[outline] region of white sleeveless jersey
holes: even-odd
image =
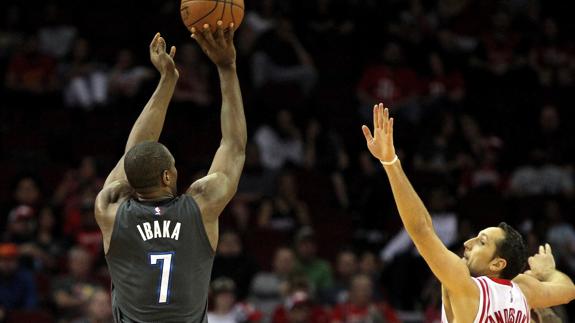
[[[508,280],[487,277],[487,276],[472,278],[477,285],[479,290],[479,305],[478,312],[473,323],[530,323],[530,309],[524,296],[518,285]],[[446,317],[445,309],[442,305],[442,323],[449,323]]]

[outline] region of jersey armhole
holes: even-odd
[[[472,279],[476,284],[478,288],[479,294],[479,301],[477,314],[473,322],[484,322],[484,320],[487,316],[490,308],[489,295],[488,283],[481,278],[472,277]]]
[[[112,252],[114,243],[119,233],[120,229],[120,217],[119,215],[121,210],[129,200],[129,198],[121,202],[115,212],[114,224],[113,224],[112,228],[112,232],[110,236],[110,241],[109,243],[107,253],[106,251],[105,256],[109,255]]]
[[[198,230],[200,232],[201,238],[209,253],[210,256],[214,256],[216,252],[212,247],[205,227],[203,217],[200,209],[197,203],[193,197],[187,194],[182,194],[186,197],[185,198],[191,201],[192,208],[196,211],[197,217],[196,215],[194,220],[193,218],[194,223],[198,224],[199,227]]]

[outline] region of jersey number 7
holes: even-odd
[[[173,256],[176,252],[160,252],[156,253],[149,253],[149,260],[151,265],[159,266],[161,270],[160,280],[157,292],[158,294],[158,303],[163,304],[169,303],[170,289],[170,279],[172,268],[173,268],[172,263]]]

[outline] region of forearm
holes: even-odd
[[[222,97],[221,124],[222,140],[221,144],[238,151],[240,153],[244,153],[247,141],[247,130],[239,81],[237,76],[235,64],[227,67],[218,67],[218,71],[220,80]]]
[[[384,166],[386,172],[390,183],[395,201],[402,221],[409,235],[413,238],[415,233],[417,233],[423,230],[433,229],[431,217],[420,198],[416,193],[401,167],[400,161],[398,161],[393,164],[388,166]]]
[[[567,286],[572,286],[574,285],[572,280],[565,274],[557,270],[555,270],[549,274],[543,281],[545,282],[549,282],[557,284],[561,284]]]
[[[171,74],[167,75],[162,75],[157,87],[153,94],[136,121],[131,131],[126,145],[125,152],[134,146],[144,141],[158,141],[163,127],[168,106],[174,92],[177,81],[177,76]]]

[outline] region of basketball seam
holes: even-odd
[[[230,7],[230,12],[232,21],[235,25],[235,19],[233,9],[233,0],[230,0],[232,4]]]
[[[185,2],[197,2],[201,1],[210,2],[217,2],[215,3],[225,2],[226,0],[212,0],[213,1],[207,0],[189,0]],[[227,0],[228,1],[231,6],[235,6],[243,10],[244,10],[244,7],[233,2],[233,0]]]
[[[227,2],[226,0],[223,0],[223,7],[222,12],[220,17],[220,21],[221,19],[222,21],[225,14],[225,10]]]
[[[208,13],[201,17],[196,20],[189,25],[192,26],[193,26],[200,21],[205,18],[212,14],[216,9],[219,3],[219,1],[215,1],[215,5]]]

